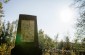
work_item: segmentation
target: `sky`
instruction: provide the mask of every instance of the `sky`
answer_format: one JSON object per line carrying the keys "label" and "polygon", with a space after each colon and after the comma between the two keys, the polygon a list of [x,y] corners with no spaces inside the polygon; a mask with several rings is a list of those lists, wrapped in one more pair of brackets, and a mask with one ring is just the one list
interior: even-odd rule
{"label": "sky", "polygon": [[3,5],[4,13],[5,15],[4,19],[5,21],[9,21],[11,22],[17,20],[15,19],[19,19],[19,14],[25,14],[38,16],[37,17],[38,30],[42,29],[43,30],[45,34],[49,35],[52,39],[55,39],[55,37],[58,33],[59,35],[59,40],[64,39],[66,35],[70,35],[70,37],[68,38],[73,39],[73,35],[75,31],[74,29],[74,25],[75,21],[74,18],[76,18],[72,15],[75,15],[73,8],[69,7],[69,5],[74,1],[70,0],[10,0],[9,2]]}

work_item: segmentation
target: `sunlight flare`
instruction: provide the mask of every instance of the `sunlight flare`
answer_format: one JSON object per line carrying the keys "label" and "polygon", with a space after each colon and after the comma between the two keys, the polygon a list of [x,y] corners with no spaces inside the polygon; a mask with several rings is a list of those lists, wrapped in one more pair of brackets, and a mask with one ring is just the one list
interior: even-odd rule
{"label": "sunlight flare", "polygon": [[60,20],[63,22],[67,23],[73,21],[74,13],[72,9],[68,7],[66,8],[65,8],[61,10],[59,16],[60,14]]}

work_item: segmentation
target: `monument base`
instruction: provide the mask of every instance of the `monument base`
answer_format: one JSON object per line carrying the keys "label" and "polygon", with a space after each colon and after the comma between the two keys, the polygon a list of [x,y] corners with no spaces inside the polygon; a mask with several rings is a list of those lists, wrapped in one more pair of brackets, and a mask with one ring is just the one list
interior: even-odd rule
{"label": "monument base", "polygon": [[31,43],[21,43],[23,44],[17,45],[12,49],[11,54],[12,55],[42,55],[42,50],[36,46],[32,46],[35,44]]}

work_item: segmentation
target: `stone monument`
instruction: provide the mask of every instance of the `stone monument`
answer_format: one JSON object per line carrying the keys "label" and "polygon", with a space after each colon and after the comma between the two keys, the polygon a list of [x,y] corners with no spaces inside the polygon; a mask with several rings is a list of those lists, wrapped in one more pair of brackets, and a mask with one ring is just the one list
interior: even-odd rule
{"label": "stone monument", "polygon": [[38,37],[37,26],[37,21],[36,16],[30,15],[20,14],[19,17],[18,25],[16,38],[15,45],[16,46],[12,49],[11,54],[12,55],[41,55],[41,51],[39,47],[38,41]]}

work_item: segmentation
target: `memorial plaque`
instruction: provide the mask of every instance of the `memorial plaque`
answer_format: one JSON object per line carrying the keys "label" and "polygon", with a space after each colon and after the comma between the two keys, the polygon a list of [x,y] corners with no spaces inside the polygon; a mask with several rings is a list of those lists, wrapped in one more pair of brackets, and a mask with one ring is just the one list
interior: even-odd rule
{"label": "memorial plaque", "polygon": [[38,38],[37,25],[37,21],[36,16],[30,15],[28,15],[20,14],[18,24],[17,33],[16,37],[15,46],[12,50],[11,53],[11,55],[41,55],[41,53],[38,43]]}
{"label": "memorial plaque", "polygon": [[21,38],[22,42],[34,42],[34,21],[32,20],[22,20],[21,23]]}

